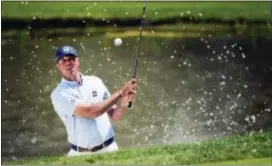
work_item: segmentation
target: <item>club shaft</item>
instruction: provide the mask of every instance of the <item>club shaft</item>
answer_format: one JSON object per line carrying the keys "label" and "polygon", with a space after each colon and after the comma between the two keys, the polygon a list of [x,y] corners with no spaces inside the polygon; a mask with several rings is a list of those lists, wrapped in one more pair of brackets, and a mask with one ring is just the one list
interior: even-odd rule
{"label": "club shaft", "polygon": [[[146,4],[146,0],[144,0],[144,4],[142,14],[141,24],[140,27],[140,34],[138,40],[136,55],[135,61],[134,64],[134,71],[133,78],[136,78],[137,68],[138,64],[139,54],[140,42],[142,35],[142,31],[144,22],[145,14]],[[128,108],[131,108],[132,106],[132,102],[129,102]]]}
{"label": "club shaft", "polygon": [[146,4],[146,0],[144,2],[144,4],[143,9],[141,22],[140,29],[140,34],[138,40],[137,47],[136,56],[134,64],[134,71],[133,78],[137,77],[136,76],[138,63],[139,56],[139,53],[140,43],[142,35],[142,31],[143,27],[145,14]]}

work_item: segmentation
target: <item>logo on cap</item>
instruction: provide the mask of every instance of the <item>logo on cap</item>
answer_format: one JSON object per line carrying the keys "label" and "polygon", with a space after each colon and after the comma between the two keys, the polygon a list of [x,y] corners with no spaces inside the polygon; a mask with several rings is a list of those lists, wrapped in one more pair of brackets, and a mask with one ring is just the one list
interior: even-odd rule
{"label": "logo on cap", "polygon": [[56,54],[56,59],[57,61],[64,57],[64,56],[70,54],[68,55],[72,55],[77,56],[77,52],[76,51],[73,47],[69,46],[62,46],[58,48]]}

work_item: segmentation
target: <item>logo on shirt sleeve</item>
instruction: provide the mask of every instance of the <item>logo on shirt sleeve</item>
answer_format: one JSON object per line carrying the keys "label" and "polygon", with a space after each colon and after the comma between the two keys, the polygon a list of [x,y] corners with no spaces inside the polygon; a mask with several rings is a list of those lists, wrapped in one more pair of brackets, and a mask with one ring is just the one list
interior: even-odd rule
{"label": "logo on shirt sleeve", "polygon": [[108,98],[108,93],[106,92],[104,92],[103,99],[104,100]]}

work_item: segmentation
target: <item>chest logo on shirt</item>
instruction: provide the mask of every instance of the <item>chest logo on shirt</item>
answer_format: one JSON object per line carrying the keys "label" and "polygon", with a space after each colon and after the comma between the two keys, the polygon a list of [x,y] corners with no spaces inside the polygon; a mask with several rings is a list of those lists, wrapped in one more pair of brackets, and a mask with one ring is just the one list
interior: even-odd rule
{"label": "chest logo on shirt", "polygon": [[97,95],[97,91],[92,91],[92,97],[96,97]]}

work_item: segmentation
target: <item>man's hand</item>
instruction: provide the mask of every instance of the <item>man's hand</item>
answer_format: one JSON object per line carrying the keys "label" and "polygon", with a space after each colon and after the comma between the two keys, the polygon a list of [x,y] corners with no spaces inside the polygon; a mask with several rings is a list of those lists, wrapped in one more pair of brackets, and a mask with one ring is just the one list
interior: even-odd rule
{"label": "man's hand", "polygon": [[135,94],[131,93],[129,93],[125,95],[121,98],[120,106],[123,107],[127,107],[130,101],[131,102],[134,100],[135,96]]}
{"label": "man's hand", "polygon": [[121,107],[127,107],[130,101],[131,103],[134,99],[135,98],[137,85],[136,80],[137,79],[133,78],[131,79],[124,85],[123,90],[122,96],[120,104]]}
{"label": "man's hand", "polygon": [[136,90],[137,86],[136,80],[137,79],[133,78],[131,79],[127,82],[125,84],[121,89],[122,93],[122,96],[124,96],[130,93],[131,94],[136,94]]}
{"label": "man's hand", "polygon": [[121,119],[123,116],[128,106],[129,102],[133,101],[134,99],[135,98],[137,85],[136,80],[134,77],[127,82],[125,84],[118,92],[120,95],[120,99],[121,99],[119,107],[116,107],[118,108],[111,110],[113,111],[108,113],[113,121],[117,121]]}

